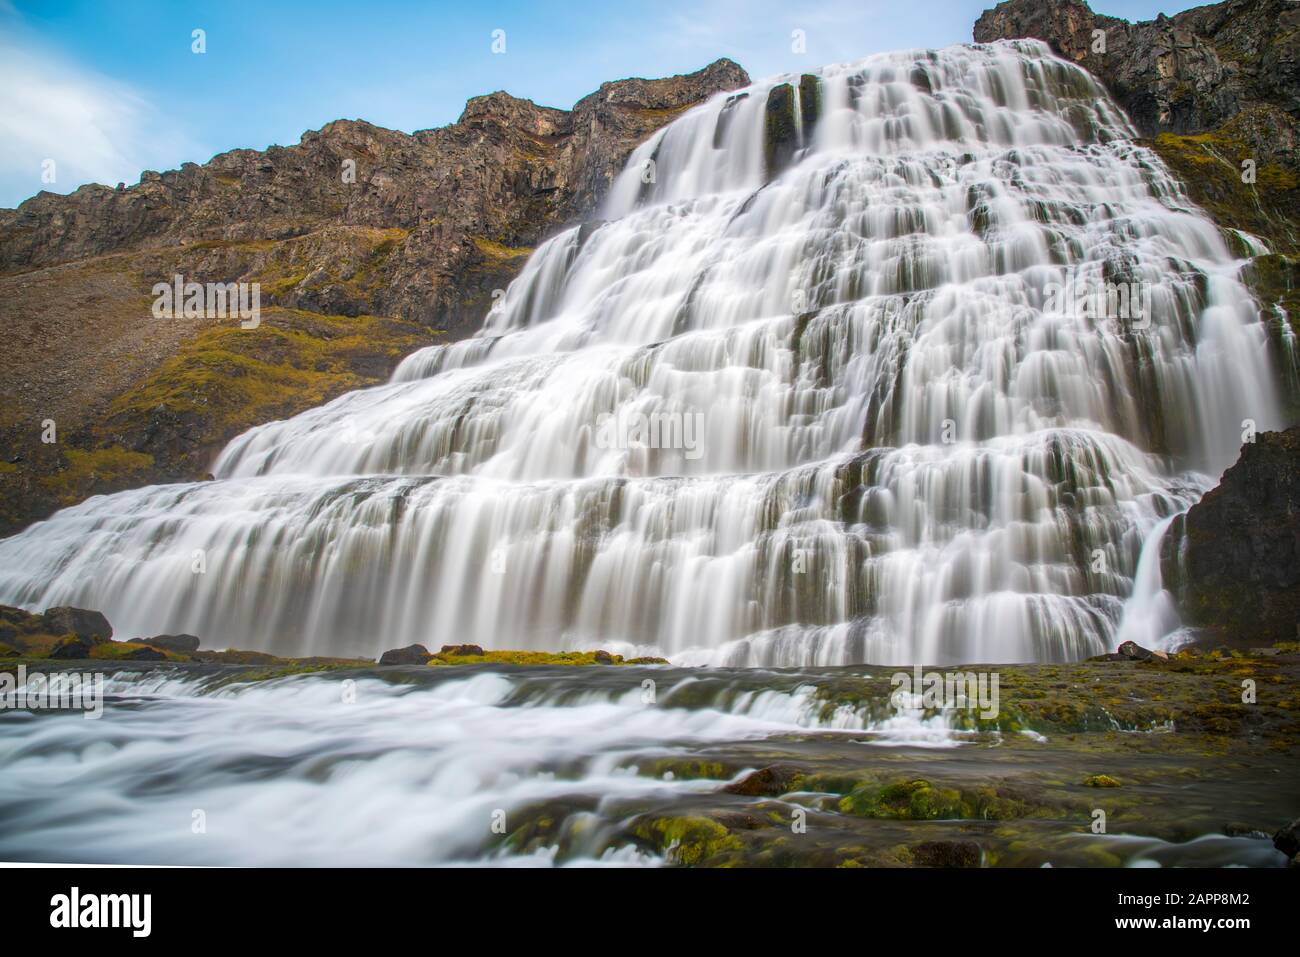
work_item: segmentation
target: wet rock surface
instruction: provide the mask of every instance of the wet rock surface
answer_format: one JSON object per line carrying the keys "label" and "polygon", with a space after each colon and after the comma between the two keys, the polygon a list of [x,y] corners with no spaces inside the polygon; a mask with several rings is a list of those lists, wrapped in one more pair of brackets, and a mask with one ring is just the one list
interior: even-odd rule
{"label": "wet rock surface", "polygon": [[150,638],[137,639],[138,643],[181,654],[190,654],[197,651],[200,645],[200,640],[197,636],[186,634],[161,635]]}
{"label": "wet rock surface", "polygon": [[1272,840],[1275,847],[1289,858],[1294,860],[1300,853],[1300,817],[1278,830],[1273,836]]}
{"label": "wet rock surface", "polygon": [[[634,850],[676,866],[960,867],[1040,865],[1098,867],[1159,863],[1168,866],[1284,866],[1295,851],[1296,812],[1300,804],[1300,646],[1282,642],[1272,655],[1183,652],[1170,658],[1061,665],[959,666],[998,673],[1002,695],[996,717],[930,708],[908,718],[891,704],[890,667],[788,669],[576,668],[550,663],[508,668],[491,661],[395,670],[343,659],[240,660],[240,652],[209,653],[206,661],[156,663],[121,661],[109,673],[196,681],[198,696],[220,691],[212,706],[235,708],[239,695],[305,682],[355,682],[378,718],[385,714],[378,688],[390,682],[403,700],[482,680],[511,688],[496,707],[562,720],[567,708],[596,706],[611,720],[651,708],[663,727],[704,728],[709,721],[777,712],[753,709],[779,699],[798,705],[798,722],[757,735],[616,737],[600,747],[572,741],[529,753],[530,772],[548,779],[547,796],[510,804],[505,831],[487,836],[477,859],[542,853],[563,864]],[[296,771],[301,755],[265,755],[227,773],[226,785],[237,788]],[[383,754],[345,740],[340,754],[349,776]],[[104,721],[118,720],[116,709],[145,707],[137,694],[106,706]],[[587,779],[613,768],[621,784],[614,792]],[[1240,683],[1247,677],[1258,683],[1258,700],[1243,703]],[[647,679],[658,689],[652,705],[639,695]],[[87,668],[46,660],[42,670]],[[331,763],[322,759],[313,772],[329,780]],[[1104,811],[1105,833],[1093,830]]]}
{"label": "wet rock surface", "polygon": [[1225,639],[1284,641],[1300,638],[1300,430],[1299,426],[1283,432],[1260,433],[1255,442],[1244,445],[1238,462],[1225,472],[1220,483],[1171,526],[1161,545],[1164,580],[1177,596],[1186,621]]}
{"label": "wet rock surface", "polygon": [[413,644],[403,648],[387,650],[381,655],[378,664],[382,666],[411,665],[423,665],[433,656],[423,645]]}

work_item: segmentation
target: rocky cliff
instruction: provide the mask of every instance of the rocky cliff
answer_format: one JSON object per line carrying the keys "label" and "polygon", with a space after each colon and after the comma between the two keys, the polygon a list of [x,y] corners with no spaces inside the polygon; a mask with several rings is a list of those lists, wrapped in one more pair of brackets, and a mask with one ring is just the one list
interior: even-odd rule
{"label": "rocky cliff", "polygon": [[[1285,323],[1300,332],[1300,160],[1295,150],[1300,109],[1300,4],[1286,0],[1231,0],[1136,24],[1095,13],[1081,0],[1009,0],[984,13],[974,27],[977,42],[1026,37],[1041,39],[1100,78],[1125,108],[1147,143],[1184,182],[1189,197],[1213,216],[1243,259],[1242,276],[1275,326],[1278,361],[1290,391],[1289,423],[1300,423],[1300,389],[1293,353],[1284,348]],[[1185,622],[1204,628],[1212,639],[1246,644],[1297,638],[1300,601],[1300,428],[1262,435],[1242,449],[1240,460],[1223,475],[1221,483],[1170,528],[1162,544],[1165,581],[1177,597]]]}
{"label": "rocky cliff", "polygon": [[1238,462],[1225,472],[1219,485],[1173,524],[1162,543],[1162,565],[1166,582],[1171,582],[1187,623],[1207,628],[1216,638],[1243,638],[1256,644],[1300,640],[1300,431],[1299,427],[1280,432],[1261,433],[1255,442],[1244,445]]}
{"label": "rocky cliff", "polygon": [[[86,185],[68,196],[43,192],[12,210],[0,210],[0,315],[10,344],[0,387],[0,535],[89,495],[147,483],[202,478],[215,452],[236,433],[261,422],[290,415],[348,390],[383,380],[402,356],[434,340],[468,335],[532,251],[549,233],[589,216],[634,147],[662,125],[713,94],[749,83],[741,67],[725,59],[687,76],[607,82],[568,111],[544,107],[499,92],[471,99],[456,124],[409,135],[356,120],[335,121],[290,147],[233,151],[165,173],[146,172],[135,186]],[[227,320],[153,318],[151,288],[177,274],[202,283],[259,282],[263,314],[261,327],[246,330]]]}
{"label": "rocky cliff", "polygon": [[[1300,155],[1296,151],[1300,103],[1300,4],[1287,0],[1230,0],[1137,24],[1094,13],[1083,0],[1009,0],[984,13],[973,27],[976,42],[1025,37],[1045,40],[1059,54],[1082,65],[1102,80],[1165,161],[1182,176],[1193,199],[1213,213],[1223,226],[1245,230],[1268,239],[1276,253],[1296,253],[1300,239]],[[1243,182],[1243,162],[1252,163],[1254,182]]]}
{"label": "rocky cliff", "polygon": [[741,67],[724,58],[694,74],[658,80],[633,79],[604,84],[569,111],[542,107],[500,92],[471,99],[456,124],[409,135],[353,120],[337,120],[286,148],[236,150],[165,173],[148,172],[132,187],[85,186],[68,196],[43,192],[14,210],[0,210],[0,273],[11,273],[130,250],[148,249],[171,253],[173,262],[200,270],[208,282],[274,274],[273,304],[329,313],[388,315],[455,330],[480,319],[485,292],[512,276],[524,254],[550,231],[588,215],[636,145],[669,120],[714,93],[749,83]]}
{"label": "rocky cliff", "polygon": [[1289,0],[1231,0],[1137,23],[1094,13],[1084,0],[1009,0],[984,13],[974,25],[976,42],[1022,37],[1042,38],[1059,54],[1081,65],[1104,81],[1143,135],[1200,133],[1239,120],[1243,113],[1256,113],[1257,123],[1242,129],[1260,161],[1294,164],[1295,124],[1300,111],[1300,6]]}

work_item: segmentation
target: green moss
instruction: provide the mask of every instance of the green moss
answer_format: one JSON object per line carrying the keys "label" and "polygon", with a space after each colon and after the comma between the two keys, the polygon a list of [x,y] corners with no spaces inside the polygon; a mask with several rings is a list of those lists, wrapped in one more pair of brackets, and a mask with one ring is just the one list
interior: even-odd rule
{"label": "green moss", "polygon": [[1088,777],[1082,783],[1086,786],[1098,788],[1118,788],[1122,786],[1120,781],[1113,777],[1103,774],[1097,774]]}
{"label": "green moss", "polygon": [[822,111],[820,80],[815,74],[805,74],[800,77],[799,86],[799,103],[803,142],[808,143],[812,136]]}
{"label": "green moss", "polygon": [[974,786],[963,788],[935,785],[924,778],[889,782],[882,785],[872,781],[861,782],[837,802],[837,808],[842,813],[860,817],[914,821],[945,819],[978,820],[1004,820],[1054,812],[1056,808],[1035,806],[1016,796],[1002,793],[992,786]]}
{"label": "green moss", "polygon": [[1265,239],[1276,253],[1300,253],[1300,191],[1294,171],[1278,164],[1261,164],[1256,171],[1256,181],[1252,184],[1242,183],[1242,161],[1253,158],[1247,131],[1253,116],[1244,115],[1214,132],[1186,136],[1164,133],[1151,142],[1150,146],[1183,182],[1191,199],[1206,210],[1221,227],[1243,230]]}
{"label": "green moss", "polygon": [[586,665],[609,664],[617,665],[630,663],[618,655],[611,655],[608,661],[597,660],[597,652],[554,652],[499,650],[488,650],[482,655],[460,655],[449,653],[434,654],[426,664],[430,666],[447,666],[479,664],[534,665]]}
{"label": "green moss", "polygon": [[644,117],[655,122],[657,126],[663,125],[692,108],[696,103],[689,102],[679,106],[661,107],[636,107],[632,110],[636,115]]}
{"label": "green moss", "polygon": [[151,646],[134,642],[126,642],[110,641],[97,644],[91,649],[90,658],[98,660],[131,660],[134,655],[143,652],[158,652],[168,661],[186,661],[188,657]]}
{"label": "green moss", "polygon": [[668,857],[670,862],[684,866],[695,866],[703,864],[710,866],[729,866],[740,862],[741,842],[722,825],[712,819],[700,816],[654,818],[637,823],[633,830],[637,837]]}
{"label": "green moss", "polygon": [[142,383],[110,404],[107,428],[119,431],[139,428],[159,414],[202,420],[202,433],[215,445],[254,425],[318,405],[343,392],[370,384],[375,379],[359,373],[354,367],[358,359],[378,360],[389,365],[427,340],[426,334],[413,324],[375,316],[321,318],[295,311],[286,315],[277,311],[265,316],[257,329],[225,324],[200,333]]}
{"label": "green moss", "polygon": [[483,237],[474,236],[472,240],[479,251],[486,257],[496,260],[510,260],[528,256],[535,250],[531,247],[510,247]]}
{"label": "green moss", "polygon": [[765,110],[764,151],[766,173],[769,179],[774,178],[790,163],[797,143],[797,127],[795,119],[795,99],[793,87],[788,84],[780,84],[770,89]]}
{"label": "green moss", "polygon": [[101,490],[128,487],[134,484],[143,484],[155,461],[150,454],[130,451],[118,445],[108,445],[88,450],[68,449],[64,454],[66,466],[63,470],[41,478],[41,485],[63,505],[72,504],[86,497],[92,488]]}
{"label": "green moss", "polygon": [[650,777],[661,778],[670,773],[675,780],[728,780],[734,772],[731,767],[720,762],[688,758],[674,757],[657,760],[642,768],[640,772]]}
{"label": "green moss", "polygon": [[360,661],[348,661],[335,663],[315,662],[304,660],[281,659],[279,663],[264,667],[224,675],[208,686],[213,688],[236,684],[255,683],[277,680],[298,675],[322,673],[341,670],[353,670],[373,663]]}

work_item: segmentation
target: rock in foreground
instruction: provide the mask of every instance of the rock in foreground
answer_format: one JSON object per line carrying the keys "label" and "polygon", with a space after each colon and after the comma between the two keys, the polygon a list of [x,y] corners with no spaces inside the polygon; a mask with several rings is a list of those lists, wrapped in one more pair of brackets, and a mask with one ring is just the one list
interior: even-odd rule
{"label": "rock in foreground", "polygon": [[385,651],[381,656],[378,662],[380,666],[424,665],[432,656],[425,646],[418,644],[413,644],[402,648]]}
{"label": "rock in foreground", "polygon": [[1300,426],[1285,431],[1260,433],[1255,442],[1244,445],[1239,460],[1223,474],[1220,484],[1171,525],[1162,544],[1162,564],[1165,582],[1176,595],[1185,621],[1226,639],[1276,642],[1296,639],[1300,621]]}

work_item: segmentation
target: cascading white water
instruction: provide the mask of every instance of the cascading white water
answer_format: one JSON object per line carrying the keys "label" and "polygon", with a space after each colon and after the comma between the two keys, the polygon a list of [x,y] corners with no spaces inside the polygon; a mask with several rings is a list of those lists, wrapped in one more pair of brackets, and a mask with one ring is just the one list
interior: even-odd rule
{"label": "cascading white water", "polygon": [[[736,747],[774,735],[814,731],[821,737],[838,734],[845,748],[958,748],[970,735],[949,728],[946,716],[903,710],[886,719],[845,704],[824,715],[814,676],[716,671],[708,687],[692,674],[654,668],[661,690],[653,707],[643,697],[644,669],[611,669],[595,682],[560,668],[545,675],[460,672],[439,668],[412,684],[357,676],[353,703],[340,706],[342,680],[320,675],[249,684],[209,685],[221,675],[118,672],[105,681],[106,720],[84,720],[80,713],[0,710],[0,859],[246,865],[417,865],[453,863],[546,864],[554,858],[557,846],[523,855],[483,824],[502,808],[516,825],[528,819],[528,809],[554,802],[568,829],[587,823],[566,854],[573,863],[656,863],[628,843],[619,821],[661,802],[713,792],[723,782],[654,772],[657,761],[689,760],[702,749]],[[196,841],[191,827],[196,806],[211,814],[213,838]]]}
{"label": "cascading white water", "polygon": [[[374,653],[397,644],[471,642],[495,648],[634,648],[687,662],[792,664],[1068,660],[1104,651],[1118,630],[1144,541],[1161,520],[1191,505],[1236,453],[1245,418],[1266,429],[1281,423],[1269,337],[1218,229],[1197,210],[1094,80],[1033,40],[882,55],[819,72],[820,108],[787,169],[765,181],[765,101],[780,78],[693,108],[636,150],[605,204],[604,222],[562,232],[539,248],[475,338],[411,355],[388,383],[242,434],[220,454],[213,482],[142,489],[87,501],[0,544],[0,600],[31,607],[71,604],[103,609],[122,635],[188,631],[208,643],[294,654]],[[1096,288],[1110,281],[1147,291],[1146,329],[1062,304],[1054,288]]]}

